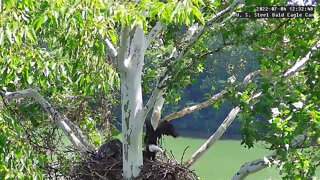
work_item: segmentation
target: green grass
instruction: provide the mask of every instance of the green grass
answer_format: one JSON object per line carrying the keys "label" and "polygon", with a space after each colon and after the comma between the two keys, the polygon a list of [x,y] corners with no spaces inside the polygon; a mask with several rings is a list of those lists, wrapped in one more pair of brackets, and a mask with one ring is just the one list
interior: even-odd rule
{"label": "green grass", "polygon": [[[191,168],[195,170],[198,175],[205,180],[223,180],[230,179],[239,169],[245,162],[251,161],[255,159],[260,158],[271,153],[271,152],[261,147],[257,147],[249,149],[247,149],[240,145],[240,141],[234,140],[221,140],[215,144],[202,156],[199,159]],[[184,149],[189,146],[185,153],[184,157],[184,161],[188,159],[197,149],[206,140],[202,139],[186,138],[181,137],[176,139],[170,137],[165,139],[164,143],[167,150],[171,150],[175,156],[178,161],[180,162]],[[247,180],[252,180],[277,179],[282,179],[278,172],[275,168],[271,167],[272,168],[266,168],[254,174],[248,176]]]}

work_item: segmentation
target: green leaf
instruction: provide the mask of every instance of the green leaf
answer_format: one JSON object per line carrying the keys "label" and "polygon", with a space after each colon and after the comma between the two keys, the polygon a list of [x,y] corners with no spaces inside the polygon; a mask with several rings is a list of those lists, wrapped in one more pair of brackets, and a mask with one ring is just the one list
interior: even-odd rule
{"label": "green leaf", "polygon": [[162,14],[162,17],[165,21],[170,22],[171,22],[171,19],[170,19],[172,12],[172,7],[168,6],[166,6]]}
{"label": "green leaf", "polygon": [[41,15],[35,22],[35,31],[37,31],[43,23],[45,23],[48,19],[47,15],[43,14],[41,14]]}
{"label": "green leaf", "polygon": [[0,46],[4,44],[4,35],[5,37],[4,33],[3,28],[0,28]]}
{"label": "green leaf", "polygon": [[31,42],[35,43],[36,42],[35,33],[33,29],[34,28],[30,28],[26,27],[26,34],[29,39],[30,41],[31,39]]}
{"label": "green leaf", "polygon": [[[202,0],[198,0],[198,1],[201,5],[205,5],[205,4]],[[215,2],[216,2],[216,1],[215,0]]]}
{"label": "green leaf", "polygon": [[12,34],[11,30],[7,27],[7,29],[5,31],[8,39],[11,44],[13,44]]}
{"label": "green leaf", "polygon": [[88,74],[86,77],[86,82],[89,83],[90,83],[90,76]]}
{"label": "green leaf", "polygon": [[220,1],[215,0],[212,4],[215,8],[216,7],[220,6]]}
{"label": "green leaf", "polygon": [[192,11],[199,21],[200,21],[204,26],[205,22],[204,18],[201,12],[196,6],[192,6]]}
{"label": "green leaf", "polygon": [[18,172],[17,174],[17,178],[20,179],[24,179],[25,176],[24,175],[22,172]]}
{"label": "green leaf", "polygon": [[6,179],[4,180],[10,179],[14,177],[14,175],[12,171],[8,171],[10,172],[7,172],[4,179]]}
{"label": "green leaf", "polygon": [[193,0],[193,2],[195,5],[195,6],[199,7],[199,1],[197,0]]}
{"label": "green leaf", "polygon": [[112,43],[116,44],[117,42],[117,38],[114,32],[114,30],[108,30],[107,32],[112,42]]}

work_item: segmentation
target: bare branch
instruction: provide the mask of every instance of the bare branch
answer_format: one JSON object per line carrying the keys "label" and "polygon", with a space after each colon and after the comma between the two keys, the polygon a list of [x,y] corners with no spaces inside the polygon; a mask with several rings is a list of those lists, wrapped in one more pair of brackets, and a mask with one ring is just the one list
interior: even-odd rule
{"label": "bare branch", "polygon": [[146,39],[145,49],[147,49],[151,43],[154,38],[160,33],[163,27],[163,25],[159,22],[156,23],[156,24],[151,30],[147,36]]}
{"label": "bare branch", "polygon": [[77,138],[78,136],[79,138],[79,139],[84,146],[91,152],[95,150],[93,146],[89,143],[87,141],[80,128],[66,117],[63,115],[64,120],[69,126],[75,134]]}
{"label": "bare branch", "polygon": [[[185,34],[191,38],[185,38],[187,37],[181,38],[186,40],[185,44],[186,44],[179,53],[177,60],[181,59],[192,45],[201,37],[205,30],[206,30],[209,28],[223,16],[230,11],[236,6],[240,3],[242,3],[242,0],[235,0],[231,5],[219,12],[211,19],[207,21],[205,26],[191,26],[188,31],[190,32]],[[189,35],[192,34],[191,36]]]}
{"label": "bare branch", "polygon": [[155,90],[150,97],[146,105],[144,106],[143,111],[143,119],[145,119],[147,115],[155,104],[157,100],[160,96],[162,93],[163,95],[163,89],[157,88]]}
{"label": "bare branch", "polygon": [[[241,166],[240,170],[232,177],[232,180],[242,180],[249,175],[259,171],[267,167],[269,167],[271,166],[273,161],[275,160],[277,155],[277,151],[274,151],[274,152],[267,156],[254,160],[250,162],[247,162]],[[290,142],[289,147],[292,148],[296,148],[303,144],[303,143],[307,138],[307,136],[302,134],[294,137]]]}
{"label": "bare branch", "polygon": [[[220,100],[221,99],[222,99],[226,92],[226,90],[224,90],[217,94],[216,94],[209,99],[201,103],[185,108],[177,112],[172,113],[164,117],[161,121],[168,121],[179,118],[191,113],[207,107]],[[259,70],[258,70],[248,74],[244,79],[242,83],[241,83],[237,86],[242,86],[248,84],[251,80],[254,77],[263,73],[265,73]]]}
{"label": "bare branch", "polygon": [[[240,106],[236,106],[238,107],[233,108],[225,119],[219,127],[215,132],[192,156],[185,164],[188,167],[190,167],[200,156],[206,152],[206,150],[218,140],[219,140],[222,135],[227,129],[234,120],[239,112],[241,111]],[[252,95],[248,100],[248,102],[257,98],[261,95],[260,91],[259,93]],[[250,78],[244,78],[248,80]]]}
{"label": "bare branch", "polygon": [[320,40],[318,41],[314,44],[309,52],[302,58],[297,60],[295,64],[295,65],[290,68],[289,69],[287,72],[285,72],[284,76],[286,77],[290,76],[304,67],[305,63],[309,60],[311,55],[312,55],[312,53],[319,50],[320,46]]}
{"label": "bare branch", "polygon": [[[231,123],[232,123],[236,116],[240,111],[240,107],[239,106],[232,109],[229,114],[214,134],[199,148],[185,164],[185,165],[189,167],[213,144],[217,141],[226,130]],[[245,177],[249,174],[260,170],[267,166],[265,162],[267,158],[271,158],[274,156],[273,154],[261,160],[262,159],[259,159],[244,165],[242,169],[235,175],[234,179],[241,179]],[[298,67],[295,65],[287,71],[284,75],[286,77],[290,77],[293,73],[294,72],[299,71],[301,66],[308,60],[311,54],[309,51],[305,57],[306,60],[302,60]],[[261,74],[261,71],[256,71],[247,75],[244,79],[244,84],[248,84],[250,82],[251,78],[259,74]],[[188,114],[185,112],[190,112],[193,110],[187,108],[184,112],[180,111],[176,113],[177,117],[183,113]],[[301,141],[301,137],[300,139],[291,142],[291,146],[295,146]],[[260,92],[250,98],[249,100],[251,100],[257,98],[261,95],[261,92]],[[319,45],[320,40],[312,49],[316,50],[319,48],[314,48]],[[193,109],[196,109],[197,105],[193,106],[192,105]],[[171,119],[170,115],[172,116],[174,115],[170,114],[168,119]],[[166,116],[164,119],[167,118]],[[237,177],[239,176],[240,178]]]}
{"label": "bare branch", "polygon": [[[77,137],[76,135],[71,129],[69,124],[72,124],[66,117],[62,115],[36,91],[32,89],[27,89],[25,90],[13,92],[8,92],[4,94],[3,98],[8,99],[30,98],[34,98],[38,103],[42,105],[42,106],[50,115],[55,123],[62,129],[66,136],[67,136],[74,146],[83,156],[87,156],[86,153],[87,151],[91,151],[94,149],[84,138],[84,137],[81,132],[82,131],[76,133],[82,135]],[[75,126],[74,124],[71,126]]]}
{"label": "bare branch", "polygon": [[240,84],[240,86],[249,84],[251,82],[252,78],[258,75],[267,73],[269,71],[264,71],[259,70],[252,72],[245,76],[245,77],[242,84]]}
{"label": "bare branch", "polygon": [[164,103],[164,99],[163,94],[162,95],[161,94],[155,103],[151,119],[151,123],[154,130],[156,130],[158,126],[161,116],[161,111]]}
{"label": "bare branch", "polygon": [[212,136],[199,148],[185,164],[185,166],[189,167],[212,145],[216,142],[227,129],[232,122],[240,111],[240,107],[238,106],[234,108],[233,108],[220,126]]}
{"label": "bare branch", "polygon": [[112,59],[116,59],[116,56],[117,58],[118,53],[115,48],[111,41],[107,38],[104,38],[104,40],[106,47],[108,53]]}
{"label": "bare branch", "polygon": [[267,156],[254,160],[250,162],[247,162],[241,166],[240,170],[232,177],[232,180],[242,180],[248,176],[248,175],[259,171],[265,168],[265,167],[269,167],[276,156],[276,154],[275,152]]}
{"label": "bare branch", "polygon": [[208,100],[203,102],[186,108],[177,112],[172,113],[164,117],[161,121],[168,121],[182,117],[186,115],[204,108],[209,106],[221,99],[226,92],[225,90],[213,96],[209,99]]}
{"label": "bare branch", "polygon": [[[162,96],[165,90],[165,87],[163,87],[165,82],[165,81],[169,79],[169,77],[166,73],[168,68],[166,66],[166,68],[164,71],[163,70],[159,76],[158,84],[156,88],[154,90],[148,101],[144,107],[143,110],[143,119],[145,119],[145,118],[152,108],[156,102],[159,97]],[[173,58],[176,54],[176,49],[175,47],[172,53],[171,52],[170,58]]]}

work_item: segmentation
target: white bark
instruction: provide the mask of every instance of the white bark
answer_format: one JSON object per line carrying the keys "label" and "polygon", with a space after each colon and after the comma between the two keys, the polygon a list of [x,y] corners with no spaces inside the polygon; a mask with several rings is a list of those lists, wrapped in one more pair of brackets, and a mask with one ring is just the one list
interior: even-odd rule
{"label": "white bark", "polygon": [[318,50],[319,50],[320,46],[320,40],[316,42],[315,43],[312,47],[310,51],[302,58],[297,59],[296,63],[290,68],[289,69],[284,75],[286,77],[293,75],[294,73],[300,70],[304,67],[306,62],[310,59],[310,57],[312,54],[314,52]]}
{"label": "white bark", "polygon": [[151,124],[154,130],[156,130],[158,126],[161,116],[161,111],[164,103],[164,99],[162,94],[157,100],[154,106],[154,108],[151,118]]}
{"label": "white bark", "polygon": [[122,28],[121,33],[120,43],[120,47],[118,51],[117,62],[117,67],[120,72],[120,73],[124,73],[125,67],[125,65],[124,64],[127,53],[127,51],[129,48],[129,43],[130,39],[129,34],[129,30],[130,30],[128,26],[126,26]]}
{"label": "white bark", "polygon": [[[164,86],[163,88],[165,81],[167,81],[170,77],[166,74],[167,72],[167,66],[164,71],[162,71],[158,78],[159,78],[158,81],[157,86],[152,93],[149,99],[144,108],[143,113],[145,119],[147,115],[155,104],[159,97],[163,96],[165,88]],[[175,47],[171,54],[169,58],[172,58],[176,56],[177,55],[176,50],[176,48]]]}
{"label": "white bark", "polygon": [[123,70],[120,70],[121,84],[121,95],[122,117],[122,125],[123,147],[123,175],[124,179],[132,179],[138,176],[141,170],[139,167],[143,165],[142,150],[142,136],[143,126],[144,120],[142,110],[143,105],[142,98],[142,90],[141,81],[142,69],[144,61],[144,53],[145,41],[144,34],[142,29],[136,26],[130,33],[126,32],[126,28],[124,29],[122,34],[126,36],[122,38],[122,46],[119,52],[119,60]]}
{"label": "white bark", "polygon": [[[219,127],[215,132],[192,156],[185,164],[188,168],[189,167],[202,155],[209,149],[211,145],[212,145],[218,140],[219,140],[222,135],[227,129],[234,120],[235,119],[237,115],[241,110],[239,106],[233,108],[225,119]],[[253,95],[249,98],[248,102],[257,98],[261,95],[260,91],[259,93]],[[250,80],[249,76],[253,77],[252,74],[251,72],[248,77],[247,75],[244,82],[249,82]],[[258,72],[262,72],[260,71],[255,71]],[[259,73],[255,73],[253,74],[257,74]]]}
{"label": "white bark", "polygon": [[10,99],[29,98],[33,98],[49,113],[53,120],[63,131],[69,139],[73,145],[82,155],[82,156],[86,156],[87,155],[86,151],[93,151],[94,149],[84,138],[84,137],[81,132],[81,131],[74,133],[71,129],[70,125],[77,130],[80,130],[75,125],[64,116],[59,113],[55,108],[42,97],[39,93],[32,89],[27,89],[25,90],[13,92],[9,92],[5,93],[3,97],[6,99]]}
{"label": "white bark", "polygon": [[222,92],[216,94],[209,99],[201,103],[188,107],[185,108],[181,110],[170,114],[164,117],[161,121],[171,121],[171,120],[179,118],[191,113],[199,110],[209,106],[213,104],[213,103],[218,101],[222,99],[226,92],[224,89]]}
{"label": "white bark", "polygon": [[104,38],[104,43],[106,47],[106,50],[110,58],[112,59],[113,63],[114,63],[118,54],[118,53],[115,48],[111,41],[107,38]]}
{"label": "white bark", "polygon": [[[276,160],[277,152],[278,151],[274,151],[274,152],[267,156],[254,160],[250,162],[246,162],[245,164],[241,166],[240,170],[232,177],[232,180],[242,180],[251,174],[259,171],[267,167],[269,167],[271,166],[273,161]],[[304,141],[306,140],[307,136],[302,134],[294,137],[290,142],[289,147],[291,148],[295,148],[303,144]]]}
{"label": "white bark", "polygon": [[149,33],[146,38],[145,49],[146,50],[149,46],[154,38],[160,33],[163,27],[163,25],[159,22],[158,21],[154,27],[153,27]]}
{"label": "white bark", "polygon": [[161,89],[157,87],[156,87],[149,99],[145,106],[144,105],[143,112],[143,118],[145,119],[147,115],[155,104],[160,95],[163,94],[163,89]]}
{"label": "white bark", "polygon": [[[235,118],[240,111],[239,107],[235,107],[237,108],[232,109],[227,117],[215,133],[199,148],[185,164],[187,166],[189,166],[197,160],[212,144],[218,140]],[[309,59],[314,51],[318,50],[320,45],[320,41],[319,41],[311,48],[312,50],[306,54],[306,56],[302,58],[302,60],[298,59],[296,64],[287,71],[283,76],[287,78],[292,76],[296,72],[302,69],[302,68]],[[180,117],[204,107],[204,103],[208,101],[192,106],[175,113],[173,113],[165,117],[164,120],[170,120],[174,118]],[[259,160],[254,160],[256,161],[251,162],[245,166],[243,166],[242,173],[252,173],[257,171],[267,166],[263,162]],[[250,82],[252,77],[253,77],[264,72],[260,71],[256,71],[249,74],[245,77],[243,84],[246,84]],[[257,98],[261,95],[261,91],[249,99],[252,100]],[[292,143],[298,144],[297,141],[301,142],[301,138],[297,140],[298,136],[296,137]],[[266,156],[269,158],[273,157],[275,155]],[[243,176],[240,173],[239,176]],[[209,102],[212,98],[208,100]],[[220,98],[222,98],[222,94]]]}
{"label": "white bark", "polygon": [[276,155],[276,153],[273,153],[269,155],[252,161],[250,162],[248,162],[241,166],[240,170],[232,177],[232,180],[241,180],[245,178],[249,175],[253,173],[257,172],[263,169],[263,168],[271,166],[271,163],[274,159]]}
{"label": "white bark", "polygon": [[221,135],[224,133],[240,111],[240,107],[236,106],[238,107],[233,108],[220,126],[215,132],[192,156],[185,164],[185,166],[190,167],[205,151],[219,139],[220,139]]}

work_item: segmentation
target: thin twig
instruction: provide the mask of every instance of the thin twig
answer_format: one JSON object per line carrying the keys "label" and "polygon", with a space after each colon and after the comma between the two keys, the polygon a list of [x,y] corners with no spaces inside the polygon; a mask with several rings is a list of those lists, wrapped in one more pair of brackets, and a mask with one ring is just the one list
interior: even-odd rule
{"label": "thin twig", "polygon": [[188,145],[184,150],[182,155],[181,158],[180,164],[182,165],[183,159],[186,151],[189,147]]}

